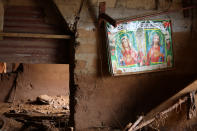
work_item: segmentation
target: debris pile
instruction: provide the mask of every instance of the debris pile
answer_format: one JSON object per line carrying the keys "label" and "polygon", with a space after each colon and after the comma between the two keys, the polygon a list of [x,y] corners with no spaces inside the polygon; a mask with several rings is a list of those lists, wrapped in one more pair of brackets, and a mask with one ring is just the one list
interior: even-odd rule
{"label": "debris pile", "polygon": [[54,97],[46,95],[41,95],[36,98],[36,100],[28,100],[28,102],[26,103],[16,103],[16,102],[10,105],[9,112],[12,113],[28,113],[32,112],[36,113],[49,114],[47,115],[53,114],[60,115],[65,114],[69,114],[69,104],[68,97],[64,96],[54,96]]}
{"label": "debris pile", "polygon": [[43,103],[43,104],[47,104],[53,106],[55,108],[61,108],[69,110],[69,106],[68,103],[69,105],[68,101],[69,101],[67,97],[65,96],[56,96],[52,97],[47,95],[42,95],[38,97],[37,96],[37,101],[39,101]]}
{"label": "debris pile", "polygon": [[[6,104],[8,105],[3,107],[5,107],[4,113],[2,112],[4,117],[14,120],[15,120],[20,123],[26,128],[30,128],[34,129],[35,128],[41,130],[52,129],[57,130],[61,128],[65,129],[68,125],[69,118],[70,114],[69,105],[69,98],[66,96],[56,96],[40,95],[42,96],[38,96],[35,100],[28,100],[28,102],[24,103],[14,102],[16,103]],[[0,130],[3,126],[5,127],[4,121],[0,121]]]}

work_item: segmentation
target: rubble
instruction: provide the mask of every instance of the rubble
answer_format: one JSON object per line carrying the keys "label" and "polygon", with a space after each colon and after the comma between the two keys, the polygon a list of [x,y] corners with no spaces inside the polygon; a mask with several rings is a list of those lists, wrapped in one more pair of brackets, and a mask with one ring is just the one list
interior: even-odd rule
{"label": "rubble", "polygon": [[44,104],[50,104],[52,100],[52,97],[51,97],[47,95],[42,95],[38,97],[37,96],[37,101],[39,101],[43,103]]}
{"label": "rubble", "polygon": [[[24,103],[19,102],[9,103],[0,103],[0,107],[3,107],[0,113],[4,115],[5,117],[18,122],[24,126],[25,126],[25,130],[28,130],[36,128],[36,129],[43,130],[51,129],[54,130],[59,130],[60,127],[66,128],[68,125],[69,118],[70,114],[68,97],[64,96],[56,96],[40,95],[42,96],[38,96],[35,100],[28,100],[28,102]],[[3,128],[4,123],[5,122],[0,120],[0,130],[2,125]]]}
{"label": "rubble", "polygon": [[3,131],[20,131],[23,126],[23,124],[22,123],[17,121],[13,119],[8,118],[3,116],[0,116],[0,122],[1,120],[0,125],[0,130]]}
{"label": "rubble", "polygon": [[39,95],[41,96],[37,97],[37,102],[53,106],[53,108],[62,108],[68,110],[69,110],[69,102],[68,104],[69,98],[65,96],[53,96],[43,95]]}
{"label": "rubble", "polygon": [[35,100],[27,100],[29,101],[25,103],[17,102],[10,104],[9,108],[9,112],[12,113],[21,113],[32,112],[46,114],[54,114],[58,115],[65,114],[69,114],[69,104],[68,100],[69,98],[65,96],[56,96],[40,95],[42,96],[38,96]]}

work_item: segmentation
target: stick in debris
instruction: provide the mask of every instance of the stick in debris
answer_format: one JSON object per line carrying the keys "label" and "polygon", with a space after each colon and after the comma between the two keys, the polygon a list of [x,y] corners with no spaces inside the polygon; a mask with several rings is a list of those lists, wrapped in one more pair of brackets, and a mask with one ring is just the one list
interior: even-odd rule
{"label": "stick in debris", "polygon": [[[161,116],[166,114],[177,108],[179,106],[184,103],[188,100],[188,96],[186,96],[182,99],[178,99],[180,100],[172,106],[165,110],[158,114]],[[156,120],[157,118],[157,116],[155,116],[155,117],[144,122],[135,127],[133,130],[128,130],[131,131],[136,131],[150,124]]]}
{"label": "stick in debris", "polygon": [[142,121],[143,117],[144,116],[140,116],[138,119],[131,127],[128,131],[133,131],[134,128]]}
{"label": "stick in debris", "polygon": [[132,124],[131,121],[130,123],[126,125],[126,126],[123,130],[123,131],[127,131],[130,127],[131,129]]}
{"label": "stick in debris", "polygon": [[195,99],[195,95],[196,91],[192,91],[191,93],[190,91],[190,95],[189,100],[190,98],[189,107],[188,118],[191,119],[194,117],[196,117],[196,106],[195,102],[196,104]]}

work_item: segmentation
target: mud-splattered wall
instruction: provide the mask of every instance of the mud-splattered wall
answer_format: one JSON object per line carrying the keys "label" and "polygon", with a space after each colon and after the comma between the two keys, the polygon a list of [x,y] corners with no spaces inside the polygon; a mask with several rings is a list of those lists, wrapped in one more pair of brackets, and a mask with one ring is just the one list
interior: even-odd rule
{"label": "mud-splattered wall", "polygon": [[[197,55],[196,52],[197,48],[196,37],[197,28],[196,25],[196,16],[189,15],[189,17],[184,17],[182,11],[180,11],[151,18],[152,19],[171,19],[173,24],[173,42],[174,48],[175,66],[174,70],[162,72],[114,77],[108,76],[108,68],[105,54],[106,52],[104,34],[97,26],[98,8],[98,3],[105,0],[87,0],[82,9],[81,15],[77,27],[77,33],[78,35],[76,41],[77,43],[75,56],[76,64],[74,72],[74,76],[76,87],[70,87],[72,88],[76,88],[75,97],[76,104],[75,109],[74,119],[76,130],[86,130],[95,127],[114,127],[123,128],[129,121],[133,122],[136,118],[136,116],[142,113],[146,113],[160,103],[165,100],[190,83],[196,78],[197,69],[196,68],[197,61],[196,60]],[[124,18],[133,16],[139,14],[166,9],[178,9],[182,8],[181,0],[107,0],[107,13],[114,18]],[[81,0],[54,0],[59,9],[71,28],[77,19],[75,19],[80,8]],[[25,82],[29,83],[29,88],[33,87],[26,78]],[[45,92],[44,86],[40,91]],[[9,88],[13,82],[9,82]],[[28,95],[32,93],[32,91],[28,91]],[[9,77],[7,81],[12,81]],[[42,84],[39,76],[40,84]],[[30,73],[26,76],[31,76]],[[196,11],[192,14],[195,15]],[[48,92],[51,93],[52,89]]]}
{"label": "mud-splattered wall", "polygon": [[[47,94],[45,95],[53,96],[62,95],[70,97],[69,96],[69,65],[65,64],[23,64],[24,68],[23,72],[19,73],[17,80],[16,86],[16,90],[17,91],[13,90],[10,97],[12,101],[14,95],[16,101],[21,101],[25,102],[29,99],[35,100],[37,96]],[[3,103],[6,98],[11,90],[16,74],[12,73],[10,74],[2,74],[1,76],[0,87],[1,91],[0,100]]]}
{"label": "mud-splattered wall", "polygon": [[[76,101],[75,112],[75,125],[77,130],[87,130],[87,128],[100,127],[116,127],[123,128],[129,121],[133,122],[136,118],[136,116],[145,113],[145,114],[154,107],[187,85],[195,79],[197,71],[196,66],[197,62],[195,58],[197,57],[196,51],[197,47],[195,35],[196,29],[196,16],[194,16],[192,20],[191,11],[189,17],[184,17],[182,11],[179,11],[172,13],[150,18],[153,19],[171,19],[173,26],[173,41],[175,62],[175,66],[174,70],[169,71],[134,75],[115,77],[108,76],[108,71],[107,62],[105,58],[106,49],[104,48],[105,44],[105,34],[98,27],[97,23],[98,9],[98,3],[102,0],[88,0],[82,9],[81,16],[77,28],[78,37],[76,40],[78,44],[75,49],[76,49],[75,59],[76,61],[75,76],[75,84],[77,84],[75,97]],[[173,1],[165,0],[107,0],[107,13],[111,16],[116,19],[129,17],[137,15],[165,9],[179,10],[182,8],[182,4],[181,0],[171,0]],[[68,6],[67,3],[68,1],[54,0],[59,8],[62,14],[71,26],[75,21],[75,17],[79,10],[80,2],[76,0],[70,1]]]}

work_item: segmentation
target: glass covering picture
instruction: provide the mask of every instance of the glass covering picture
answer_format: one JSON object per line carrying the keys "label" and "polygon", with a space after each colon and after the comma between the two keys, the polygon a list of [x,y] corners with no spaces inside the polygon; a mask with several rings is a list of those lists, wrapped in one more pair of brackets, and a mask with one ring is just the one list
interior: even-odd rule
{"label": "glass covering picture", "polygon": [[109,55],[110,71],[113,75],[121,75],[131,73],[137,73],[149,71],[154,71],[173,67],[173,52],[172,47],[171,28],[171,24],[170,20],[148,20],[144,21],[134,21],[118,24],[117,27],[114,27],[108,23],[106,25],[108,44]]}

